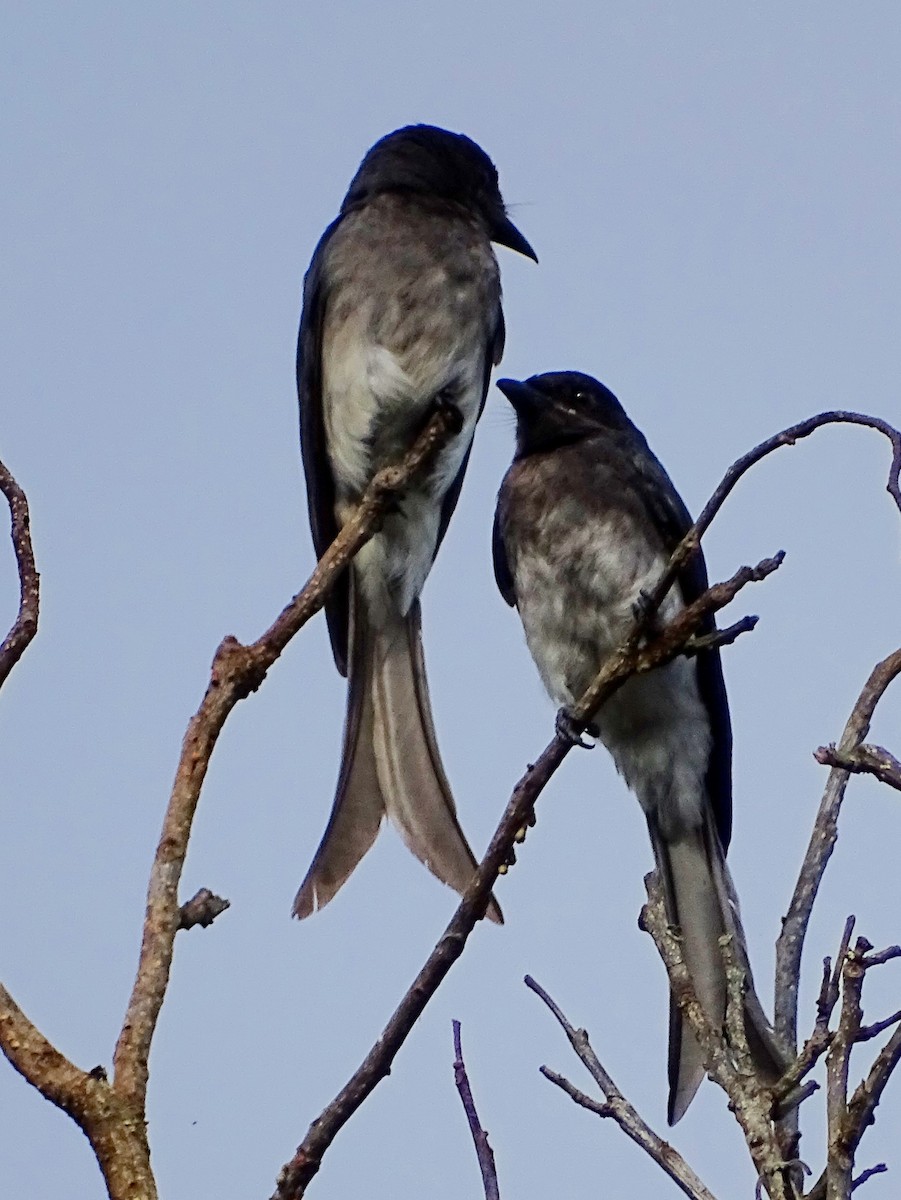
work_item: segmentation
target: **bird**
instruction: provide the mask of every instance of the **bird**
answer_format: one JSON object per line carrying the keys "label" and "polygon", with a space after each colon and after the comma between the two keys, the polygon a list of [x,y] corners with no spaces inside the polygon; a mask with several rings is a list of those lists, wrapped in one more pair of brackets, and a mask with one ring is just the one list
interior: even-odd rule
{"label": "bird", "polygon": [[[516,454],[500,488],[494,523],[493,553],[496,581],[504,600],[519,611],[528,647],[547,691],[559,708],[558,731],[576,738],[569,714],[594,679],[604,661],[628,636],[645,600],[693,520],[671,480],[613,393],[593,377],[574,370],[497,381],[516,414]],[[730,933],[748,978],[745,1020],[751,1052],[769,1080],[782,1075],[785,1060],[751,983],[737,898],[725,860],[732,822],[732,730],[719,650],[712,646],[630,679],[592,714],[591,732],[601,740],[644,812],[670,924],[681,929],[682,953],[701,1006],[717,1028],[723,1025],[726,1003],[726,975],[719,938]],[[705,1074],[702,1050],[670,997],[668,1121],[673,1125],[683,1116]],[[709,580],[700,550],[680,570],[655,619],[665,623],[705,591]],[[712,614],[699,632],[714,630]]]}
{"label": "bird", "polygon": [[[305,276],[297,355],[301,445],[313,542],[320,558],[348,519],[378,469],[398,461],[437,409],[445,409],[459,426],[423,477],[408,489],[335,586],[325,605],[334,663],[348,681],[341,765],[330,820],[292,909],[302,919],[329,902],[373,843],[386,814],[410,849],[436,877],[462,894],[478,867],[460,825],[434,731],[421,638],[420,594],[458,501],[476,424],[484,405],[492,368],[500,361],[505,337],[499,269],[492,242],[537,261],[535,251],[507,214],[494,163],[469,136],[418,123],[388,133],[368,150],[351,182],[338,215],[321,236]],[[500,923],[501,911],[492,896],[486,914]]]}

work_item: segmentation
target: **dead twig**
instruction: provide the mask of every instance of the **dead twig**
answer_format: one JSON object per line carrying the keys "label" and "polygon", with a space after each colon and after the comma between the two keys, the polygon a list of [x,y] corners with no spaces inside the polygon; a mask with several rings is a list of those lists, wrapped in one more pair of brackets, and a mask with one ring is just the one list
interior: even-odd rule
{"label": "dead twig", "polygon": [[6,498],[9,506],[11,522],[11,537],[17,564],[20,595],[17,618],[0,646],[0,687],[5,681],[38,630],[40,590],[31,537],[29,508],[26,495],[6,466],[0,461],[0,489]]}
{"label": "dead twig", "polygon": [[686,1195],[695,1200],[716,1200],[713,1195],[678,1152],[649,1126],[619,1090],[593,1050],[586,1029],[575,1029],[553,999],[531,976],[525,976],[525,983],[545,1004],[559,1023],[575,1052],[605,1096],[603,1103],[588,1096],[560,1074],[545,1066],[540,1067],[541,1074],[569,1095],[576,1103],[599,1116],[614,1120],[627,1136],[643,1149]]}
{"label": "dead twig", "polygon": [[192,898],[181,905],[179,913],[179,929],[189,929],[197,925],[205,928],[212,924],[215,919],[230,907],[230,902],[226,899],[217,896],[208,889],[203,887]]}
{"label": "dead twig", "polygon": [[839,768],[853,774],[867,773],[873,775],[881,781],[896,789],[901,791],[901,762],[882,746],[862,744],[851,752],[841,753],[834,744],[818,748],[814,755],[815,760],[822,765]]}
{"label": "dead twig", "polygon": [[452,1023],[455,1058],[454,1065],[455,1083],[466,1115],[476,1152],[482,1178],[485,1195],[485,1200],[499,1200],[499,1188],[494,1155],[488,1140],[488,1136],[479,1119],[462,1053],[461,1040],[461,1024],[455,1019]]}

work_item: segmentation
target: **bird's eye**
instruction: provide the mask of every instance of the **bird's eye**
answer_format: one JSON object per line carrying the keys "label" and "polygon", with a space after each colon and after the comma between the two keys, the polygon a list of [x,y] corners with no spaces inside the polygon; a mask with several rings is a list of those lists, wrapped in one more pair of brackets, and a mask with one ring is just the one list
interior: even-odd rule
{"label": "bird's eye", "polygon": [[576,393],[574,398],[578,402],[584,402],[588,400],[588,393],[584,391],[580,391]]}

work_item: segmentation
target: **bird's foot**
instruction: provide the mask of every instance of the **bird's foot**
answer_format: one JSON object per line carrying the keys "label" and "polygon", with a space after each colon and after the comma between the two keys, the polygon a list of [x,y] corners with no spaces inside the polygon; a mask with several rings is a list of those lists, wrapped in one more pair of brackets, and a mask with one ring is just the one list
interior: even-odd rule
{"label": "bird's foot", "polygon": [[572,745],[587,749],[594,749],[594,743],[585,740],[581,734],[586,733],[591,737],[596,739],[599,735],[598,727],[594,724],[576,720],[565,707],[561,707],[557,713],[555,723],[557,735]]}
{"label": "bird's foot", "polygon": [[651,622],[655,616],[657,610],[652,607],[650,592],[643,588],[639,591],[632,605],[632,614],[634,619],[640,626],[644,626]]}

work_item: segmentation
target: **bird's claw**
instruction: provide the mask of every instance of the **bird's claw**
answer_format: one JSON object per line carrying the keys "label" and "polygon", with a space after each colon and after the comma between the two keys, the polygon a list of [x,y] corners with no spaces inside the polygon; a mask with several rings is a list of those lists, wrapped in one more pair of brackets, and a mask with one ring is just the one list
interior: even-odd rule
{"label": "bird's claw", "polygon": [[594,749],[594,743],[585,740],[581,734],[586,733],[591,737],[597,738],[599,734],[597,726],[591,723],[576,720],[565,707],[561,707],[556,714],[555,726],[557,734],[571,745],[587,749]]}
{"label": "bird's claw", "polygon": [[639,591],[632,604],[632,611],[634,619],[639,625],[643,626],[648,623],[655,611],[652,606],[651,596],[647,589],[642,588]]}

